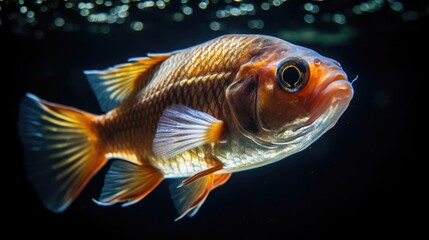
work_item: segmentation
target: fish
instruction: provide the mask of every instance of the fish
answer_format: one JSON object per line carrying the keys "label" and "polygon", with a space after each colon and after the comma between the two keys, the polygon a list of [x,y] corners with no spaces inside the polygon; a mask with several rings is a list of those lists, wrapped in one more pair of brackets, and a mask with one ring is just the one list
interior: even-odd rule
{"label": "fish", "polygon": [[194,217],[211,191],[227,182],[233,173],[252,169],[276,162],[305,149],[335,125],[353,98],[354,90],[345,72],[337,61],[323,56],[312,50],[272,36],[231,34],[219,37],[189,48],[161,54],[149,54],[144,57],[130,58],[128,62],[105,69],[84,71],[104,114],[96,115],[70,107],[46,101],[30,93],[24,96],[20,105],[18,125],[24,151],[25,163],[28,179],[46,208],[56,213],[65,211],[79,195],[94,175],[110,161],[100,196],[93,201],[103,207],[119,203],[126,207],[141,201],[165,179],[172,181],[169,190],[180,219],[186,216]]}

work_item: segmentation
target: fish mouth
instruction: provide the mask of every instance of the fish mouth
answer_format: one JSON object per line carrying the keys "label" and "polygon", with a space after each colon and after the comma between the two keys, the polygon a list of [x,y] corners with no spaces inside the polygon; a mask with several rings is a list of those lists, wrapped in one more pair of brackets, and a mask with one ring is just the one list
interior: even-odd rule
{"label": "fish mouth", "polygon": [[[311,114],[309,121],[311,123],[321,116],[327,111],[332,111],[332,106],[337,105],[342,106],[341,109],[346,109],[354,94],[353,88],[351,84],[347,79],[347,75],[341,70],[337,70],[330,73],[323,79],[321,84],[317,87],[310,98],[309,103],[309,110]],[[330,127],[334,125],[338,119],[333,119],[334,121]],[[339,114],[338,116],[338,117],[342,114]]]}
{"label": "fish mouth", "polygon": [[347,80],[347,76],[345,72],[341,70],[336,70],[328,74],[322,79],[321,84],[317,87],[313,93],[310,101],[312,102],[320,100],[317,98],[323,97],[326,95],[330,95],[343,98],[350,99],[353,97],[353,89],[350,82]]}

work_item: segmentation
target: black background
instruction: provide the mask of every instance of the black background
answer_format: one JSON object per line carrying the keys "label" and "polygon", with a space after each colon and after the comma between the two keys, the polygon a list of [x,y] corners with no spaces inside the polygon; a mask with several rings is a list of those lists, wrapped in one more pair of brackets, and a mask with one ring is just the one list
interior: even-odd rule
{"label": "black background", "polygon": [[[254,33],[275,35],[278,28],[298,27],[284,21],[279,9],[263,17],[267,27],[257,32],[241,27],[232,27],[220,32],[209,31],[202,17],[194,17],[179,24],[165,21],[150,25],[148,30],[138,33],[118,29],[110,34],[68,33],[57,31],[46,32],[44,38],[38,40],[26,35],[13,34],[5,22],[0,30],[2,42],[2,59],[8,63],[2,65],[3,101],[4,111],[2,117],[7,122],[2,126],[7,134],[2,165],[3,188],[2,192],[3,208],[6,213],[7,228],[14,226],[23,230],[13,232],[18,236],[29,233],[34,237],[58,238],[115,237],[122,239],[175,238],[200,239],[205,238],[238,237],[246,239],[252,237],[312,238],[391,237],[409,233],[405,226],[410,205],[406,200],[412,194],[405,182],[406,169],[415,159],[410,157],[411,147],[411,117],[416,113],[410,109],[422,95],[417,93],[426,77],[422,74],[423,62],[417,59],[423,52],[428,39],[422,36],[428,17],[406,23],[386,10],[349,20],[348,24],[359,30],[357,36],[348,44],[333,46],[310,44],[304,45],[341,62],[350,78],[359,75],[359,80],[354,84],[355,96],[347,110],[336,126],[308,149],[275,164],[249,171],[234,174],[228,183],[212,192],[196,217],[174,222],[177,215],[169,196],[166,180],[142,202],[126,208],[97,206],[90,199],[99,195],[106,167],[100,172],[68,210],[61,214],[52,214],[43,207],[25,176],[21,145],[16,132],[17,113],[19,102],[25,92],[31,92],[42,98],[96,113],[101,113],[94,94],[90,90],[82,71],[88,69],[101,69],[125,61],[130,57],[143,56],[148,52],[166,52],[187,47],[226,33]],[[316,28],[326,27],[321,22]]]}

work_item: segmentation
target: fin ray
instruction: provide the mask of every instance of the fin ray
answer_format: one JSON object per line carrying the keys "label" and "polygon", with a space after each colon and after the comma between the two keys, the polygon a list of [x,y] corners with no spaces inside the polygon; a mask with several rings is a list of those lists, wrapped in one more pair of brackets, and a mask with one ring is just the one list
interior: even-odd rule
{"label": "fin ray", "polygon": [[99,200],[96,201],[103,204],[100,205],[110,205],[121,201],[123,207],[131,205],[139,201],[149,194],[152,190],[156,188],[163,179],[163,175],[155,168],[148,166],[143,166],[124,161],[119,160],[114,162],[113,162],[105,178],[104,185]]}
{"label": "fin ray", "polygon": [[148,77],[143,77],[152,69],[172,55],[170,54],[161,54],[152,56],[132,59],[127,63],[114,66],[105,70],[94,70],[84,71],[92,88],[96,95],[102,110],[106,112],[111,110],[116,107],[122,102],[140,90],[149,82],[150,78]]}
{"label": "fin ray", "polygon": [[212,162],[214,162],[214,166],[198,173],[182,181],[181,185],[178,186],[178,188],[184,186],[182,185],[187,185],[195,181],[200,178],[213,173],[222,169],[223,168],[223,164],[219,161],[213,157],[209,157],[208,159]]}
{"label": "fin ray", "polygon": [[28,177],[34,188],[46,207],[53,212],[63,212],[79,194],[87,183],[92,177],[107,161],[105,157],[98,152],[96,137],[96,133],[93,126],[94,122],[94,115],[71,108],[47,102],[42,100],[31,94],[27,94],[21,102],[19,122],[19,132],[24,146],[27,172]]}
{"label": "fin ray", "polygon": [[217,187],[225,183],[230,177],[232,173],[218,174],[213,174],[213,173],[200,178],[199,178],[191,183],[180,188],[177,188],[177,184],[180,180],[173,181],[170,185],[170,193],[174,204],[180,216],[174,220],[177,221],[186,216],[193,217],[198,211],[204,202],[210,192]]}
{"label": "fin ray", "polygon": [[158,123],[158,126],[153,143],[153,150],[154,154],[160,157],[169,158],[188,150],[201,146],[205,144],[220,141],[224,126],[223,121],[217,119],[207,113],[195,110],[180,104],[174,104],[165,109]]}

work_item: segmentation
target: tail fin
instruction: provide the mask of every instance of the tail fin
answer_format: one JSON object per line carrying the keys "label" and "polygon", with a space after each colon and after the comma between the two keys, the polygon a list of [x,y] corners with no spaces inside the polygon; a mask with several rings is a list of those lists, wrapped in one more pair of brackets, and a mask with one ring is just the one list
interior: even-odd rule
{"label": "tail fin", "polygon": [[94,121],[95,116],[72,108],[46,102],[31,94],[27,93],[20,106],[19,127],[19,131],[24,147],[26,160],[27,174],[36,191],[46,207],[50,210],[57,213],[64,211],[79,194],[88,182],[106,162],[108,160],[100,153],[97,138],[97,134]]}

